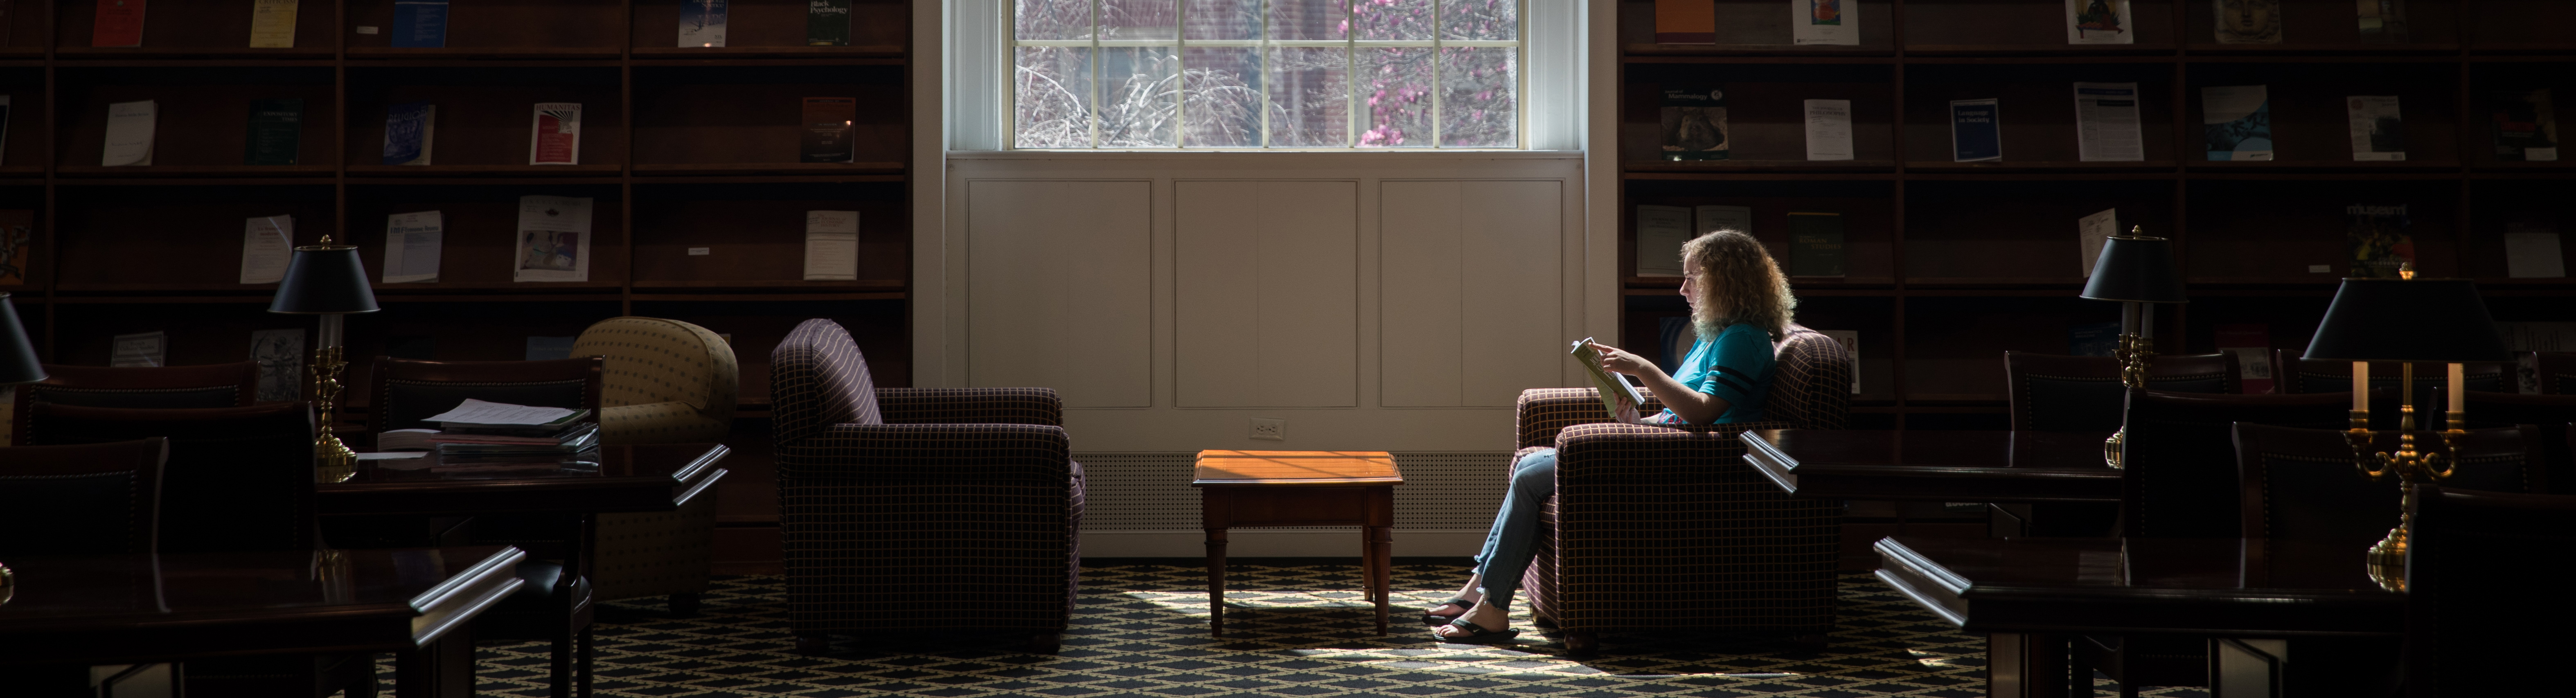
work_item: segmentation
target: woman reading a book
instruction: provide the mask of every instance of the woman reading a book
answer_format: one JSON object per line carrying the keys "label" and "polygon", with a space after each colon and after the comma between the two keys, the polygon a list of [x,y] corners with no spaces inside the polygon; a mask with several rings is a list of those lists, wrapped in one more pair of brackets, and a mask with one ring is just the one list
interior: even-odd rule
{"label": "woman reading a book", "polygon": [[[1680,291],[1689,305],[1697,340],[1680,363],[1679,375],[1668,375],[1644,357],[1612,347],[1593,344],[1603,370],[1638,377],[1668,408],[1659,414],[1639,420],[1633,407],[1621,411],[1620,421],[1691,426],[1762,420],[1763,405],[1774,374],[1773,342],[1786,334],[1795,304],[1785,277],[1762,245],[1747,233],[1721,229],[1688,241],[1681,249],[1686,272]],[[1521,457],[1477,563],[1479,567],[1454,598],[1424,612],[1436,638],[1450,642],[1488,642],[1518,635],[1507,627],[1509,602],[1535,555],[1540,510],[1555,490],[1556,451],[1544,447]]]}

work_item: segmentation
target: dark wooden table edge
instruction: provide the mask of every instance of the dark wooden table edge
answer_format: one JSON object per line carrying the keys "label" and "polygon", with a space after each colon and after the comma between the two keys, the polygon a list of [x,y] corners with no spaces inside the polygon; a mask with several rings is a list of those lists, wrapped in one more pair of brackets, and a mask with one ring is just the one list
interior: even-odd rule
{"label": "dark wooden table edge", "polygon": [[[526,552],[510,545],[461,573],[411,599],[408,605],[418,614],[413,621],[413,648],[428,646],[460,624],[467,623],[484,611],[499,603],[525,583],[516,573],[518,564],[526,559]],[[449,603],[465,596],[460,607]]]}
{"label": "dark wooden table edge", "polygon": [[[2118,502],[2119,471],[1949,466],[1797,465],[1757,431],[1749,430],[1738,434],[1747,447],[1742,459],[1793,498],[1988,502],[1997,503]],[[2054,480],[2099,483],[2109,491],[2097,496],[2085,496],[1971,493],[1931,491],[1918,493],[1888,492],[1873,488],[1839,489],[1837,478],[1872,478],[1939,483],[1956,483],[1983,478],[2010,478],[2017,481]],[[1805,482],[1811,478],[1822,482]]]}
{"label": "dark wooden table edge", "polygon": [[624,476],[589,478],[539,478],[476,480],[430,480],[384,483],[341,483],[316,485],[316,509],[324,515],[373,514],[451,514],[541,511],[547,508],[510,507],[476,508],[389,506],[373,500],[418,496],[469,488],[474,492],[500,496],[539,494],[546,492],[680,490],[667,508],[599,508],[596,513],[669,511],[686,504],[730,473],[728,469],[712,467],[730,454],[729,447],[713,443],[713,447],[667,477]]}

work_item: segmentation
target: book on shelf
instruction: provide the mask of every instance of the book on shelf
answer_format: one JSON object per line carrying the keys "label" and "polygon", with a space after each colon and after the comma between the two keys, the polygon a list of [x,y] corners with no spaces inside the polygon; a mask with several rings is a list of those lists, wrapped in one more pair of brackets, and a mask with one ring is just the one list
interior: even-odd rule
{"label": "book on shelf", "polygon": [[2566,276],[2560,235],[2544,222],[2509,222],[2502,236],[2509,278],[2562,278]]}
{"label": "book on shelf", "polygon": [[91,47],[139,47],[142,42],[142,34],[145,16],[145,0],[98,0],[95,10]]}
{"label": "book on shelf", "polygon": [[390,105],[386,119],[381,160],[382,165],[413,165],[426,166],[432,164],[436,107],[427,101]]}
{"label": "book on shelf", "polygon": [[586,282],[592,247],[592,197],[521,196],[513,278],[514,282]]}
{"label": "book on shelf", "polygon": [[150,100],[109,104],[101,166],[148,166],[152,164],[154,135],[157,118],[157,102]]}
{"label": "book on shelf", "polygon": [[1659,112],[1662,138],[1661,145],[1663,159],[1670,161],[1697,160],[1721,160],[1730,158],[1727,125],[1727,112],[1723,90],[1713,85],[1665,87]]}
{"label": "book on shelf", "polygon": [[2219,86],[2202,88],[2206,159],[2210,161],[2269,161],[2274,159],[2274,147],[2269,117],[2267,85]]}
{"label": "book on shelf", "polygon": [[2080,161],[2141,161],[2145,160],[2140,131],[2138,83],[2104,83],[2076,82],[2074,86]]}
{"label": "book on shelf", "polygon": [[580,139],[581,103],[536,103],[532,116],[532,130],[529,152],[529,165],[579,165]]}
{"label": "book on shelf", "polygon": [[162,331],[115,335],[111,339],[110,367],[166,367],[166,334]]}
{"label": "book on shelf", "polygon": [[1846,351],[1851,368],[1851,379],[1850,394],[1855,395],[1861,394],[1860,347],[1857,330],[1818,330],[1816,331],[1840,343]]}
{"label": "book on shelf", "polygon": [[1692,238],[1720,230],[1731,230],[1748,234],[1754,233],[1753,210],[1746,206],[1718,205],[1701,205],[1693,208],[1694,225],[1692,229]]}
{"label": "book on shelf", "polygon": [[801,163],[847,163],[853,161],[854,121],[857,111],[855,99],[847,97],[807,97],[802,100],[802,120],[804,127],[801,134],[799,154]]}
{"label": "book on shelf", "polygon": [[2402,161],[2406,159],[2406,143],[2398,96],[2348,96],[2346,102],[2354,161]]}
{"label": "book on shelf", "polygon": [[2211,0],[2215,18],[2214,37],[2218,44],[2279,44],[2282,36],[2281,0]]}
{"label": "book on shelf", "polygon": [[34,211],[25,209],[0,210],[0,286],[21,285],[28,283],[33,261],[32,250]]}
{"label": "book on shelf", "polygon": [[383,261],[382,284],[438,282],[443,248],[443,212],[434,210],[389,215]]}
{"label": "book on shelf", "polygon": [[1803,101],[1806,159],[1812,161],[1845,161],[1854,159],[1850,100],[1809,99]]}
{"label": "book on shelf", "polygon": [[807,211],[803,279],[809,281],[856,280],[859,215],[857,211],[816,211]]}
{"label": "book on shelf", "polygon": [[2068,355],[2109,357],[2115,354],[2122,324],[2117,321],[2106,322],[2073,324],[2068,327]]}
{"label": "book on shelf", "polygon": [[806,33],[808,46],[848,46],[851,41],[851,0],[807,0]]}
{"label": "book on shelf", "polygon": [[254,0],[249,43],[250,48],[293,48],[294,38],[299,0]]}
{"label": "book on shelf", "polygon": [[256,399],[260,401],[294,401],[302,399],[303,367],[305,352],[305,334],[302,328],[258,330],[251,332],[250,359],[258,365]]}
{"label": "book on shelf", "polygon": [[2236,324],[2221,324],[2213,326],[2213,338],[2219,351],[2236,355],[2239,363],[2241,392],[2245,394],[2266,394],[2274,392],[2275,375],[2271,360],[2271,348],[2267,323],[2240,323]]}
{"label": "book on shelf", "polygon": [[2415,261],[2415,251],[2412,245],[2407,205],[2373,205],[2355,204],[2347,207],[2348,229],[2348,244],[2352,253],[2351,278],[2401,278],[2400,269]]}
{"label": "book on shelf", "polygon": [[1658,324],[1658,333],[1660,356],[1658,367],[1669,375],[1679,375],[1681,364],[1696,342],[1696,333],[1692,326],[1692,319],[1687,315],[1660,317]]}
{"label": "book on shelf", "polygon": [[728,21],[728,0],[681,0],[679,10],[677,46],[718,48],[726,46],[726,29]]}
{"label": "book on shelf", "polygon": [[1951,130],[1955,162],[2000,161],[1999,98],[1950,100]]}
{"label": "book on shelf", "polygon": [[1790,277],[1844,277],[1846,252],[1842,214],[1837,212],[1788,212],[1790,239]]}
{"label": "book on shelf", "polygon": [[2557,161],[2556,129],[2552,96],[2550,88],[2499,90],[2492,93],[2495,156],[2500,161]]}
{"label": "book on shelf", "polygon": [[2537,372],[2536,357],[2532,352],[2576,352],[2576,322],[2495,322],[2507,349],[2516,354],[2519,367],[2519,393],[2536,394],[2540,392],[2540,377]]}
{"label": "book on shelf", "polygon": [[239,274],[239,284],[261,284],[276,283],[282,280],[291,259],[294,235],[294,219],[292,215],[249,217],[245,223],[245,232]]}
{"label": "book on shelf", "polygon": [[448,0],[395,0],[391,30],[391,46],[398,48],[444,48],[450,6]]}
{"label": "book on shelf", "polygon": [[553,360],[570,358],[573,347],[577,337],[554,336],[527,336],[525,340],[524,360],[530,361]]}
{"label": "book on shelf", "polygon": [[[7,138],[8,124],[11,114],[11,95],[0,95],[0,155],[5,155]],[[5,16],[0,16],[0,19],[5,19]],[[0,34],[5,34],[5,31],[0,31]],[[0,46],[5,46],[5,43],[0,43]],[[1,3],[7,0],[0,0]]]}
{"label": "book on shelf", "polygon": [[2067,44],[2134,44],[2133,0],[2063,0],[2065,9],[2065,31]]}
{"label": "book on shelf", "polygon": [[1599,352],[1595,349],[1593,338],[1587,337],[1573,343],[1569,354],[1586,372],[1607,412],[1622,423],[1635,423],[1639,421],[1639,408],[1643,403],[1643,395],[1622,378],[1601,368]]}
{"label": "book on shelf", "polygon": [[1638,276],[1675,277],[1684,276],[1680,254],[1681,246],[1692,237],[1693,211],[1686,207],[1650,205],[1638,205],[1636,209],[1634,262],[1635,272]]}
{"label": "book on shelf", "polygon": [[244,165],[298,165],[299,157],[303,100],[298,98],[252,100],[249,105]]}
{"label": "book on shelf", "polygon": [[1859,45],[1858,0],[1789,0],[1791,15],[1792,41],[1793,45]]}
{"label": "book on shelf", "polygon": [[2360,40],[2365,43],[2407,43],[2409,30],[2404,0],[2356,0]]}
{"label": "book on shelf", "polygon": [[1716,21],[1714,3],[1710,0],[1654,0],[1654,39],[1656,43],[1675,44],[1714,44]]}
{"label": "book on shelf", "polygon": [[2079,219],[2079,231],[2080,277],[2088,279],[2097,264],[2101,252],[2107,244],[2107,238],[2120,234],[2116,207],[2085,216]]}

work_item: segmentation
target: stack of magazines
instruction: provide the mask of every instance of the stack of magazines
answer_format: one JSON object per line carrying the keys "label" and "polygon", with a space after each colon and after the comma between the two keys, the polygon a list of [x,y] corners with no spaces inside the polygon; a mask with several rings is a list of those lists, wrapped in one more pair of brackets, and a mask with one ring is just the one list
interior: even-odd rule
{"label": "stack of magazines", "polygon": [[429,418],[441,427],[438,432],[425,435],[427,444],[438,453],[441,466],[520,464],[536,465],[586,461],[598,462],[598,425],[588,420],[591,410],[532,407],[468,400],[457,409]]}

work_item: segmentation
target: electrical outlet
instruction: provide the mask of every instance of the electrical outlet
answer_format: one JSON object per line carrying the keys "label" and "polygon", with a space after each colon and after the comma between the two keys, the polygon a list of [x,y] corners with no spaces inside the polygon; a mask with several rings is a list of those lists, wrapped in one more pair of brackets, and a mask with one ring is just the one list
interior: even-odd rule
{"label": "electrical outlet", "polygon": [[1250,438],[1256,440],[1285,441],[1284,428],[1285,420],[1277,418],[1251,418],[1251,429]]}

